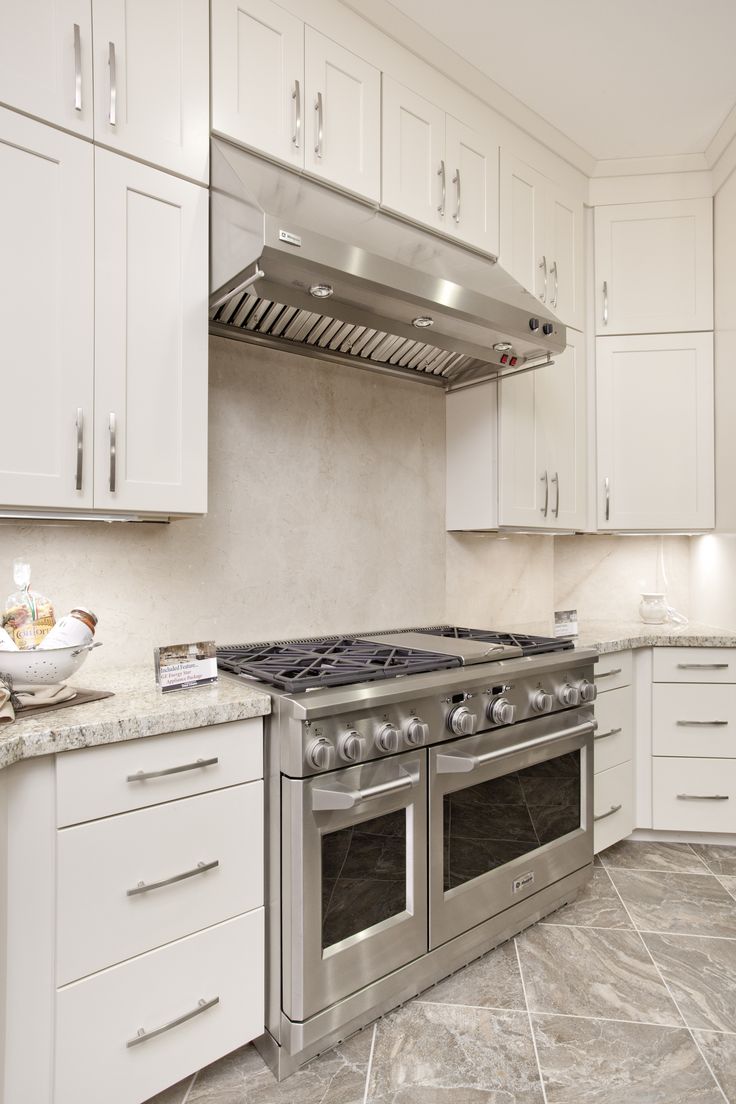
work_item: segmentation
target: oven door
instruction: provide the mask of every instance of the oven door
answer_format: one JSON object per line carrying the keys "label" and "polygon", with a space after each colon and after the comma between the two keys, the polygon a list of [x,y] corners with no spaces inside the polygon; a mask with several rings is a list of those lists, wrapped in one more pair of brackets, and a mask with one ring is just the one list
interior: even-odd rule
{"label": "oven door", "polygon": [[430,948],[434,948],[593,861],[593,718],[589,708],[543,718],[431,748],[430,755]]}
{"label": "oven door", "polygon": [[426,753],[424,749],[377,762],[352,767],[302,781],[282,777],[282,918],[283,1011],[292,1021],[301,1021],[423,954],[427,949]]}

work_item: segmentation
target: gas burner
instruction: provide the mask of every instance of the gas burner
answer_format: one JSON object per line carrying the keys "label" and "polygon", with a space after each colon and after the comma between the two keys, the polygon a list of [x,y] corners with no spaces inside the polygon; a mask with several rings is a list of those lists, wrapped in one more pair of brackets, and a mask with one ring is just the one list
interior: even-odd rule
{"label": "gas burner", "polygon": [[554,638],[516,633],[507,633],[490,630],[451,626],[440,626],[440,627],[412,630],[420,633],[437,637],[473,640],[521,648],[524,656],[574,649],[574,641],[569,638]]}

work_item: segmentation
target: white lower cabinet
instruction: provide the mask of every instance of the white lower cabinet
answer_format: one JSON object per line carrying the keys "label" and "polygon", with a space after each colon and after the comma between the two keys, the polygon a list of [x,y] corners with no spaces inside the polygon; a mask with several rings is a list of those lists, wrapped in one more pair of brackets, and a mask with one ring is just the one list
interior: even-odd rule
{"label": "white lower cabinet", "polygon": [[604,771],[595,776],[594,819],[594,851],[597,853],[631,834],[635,826],[633,764],[629,761]]}
{"label": "white lower cabinet", "polygon": [[633,699],[631,687],[622,687],[598,695],[595,706],[595,713],[598,727],[594,737],[594,761],[596,774],[633,759]]}
{"label": "white lower cabinet", "polygon": [[713,759],[657,756],[653,763],[653,829],[699,832],[732,833],[736,832],[736,759]]}
{"label": "white lower cabinet", "polygon": [[58,990],[56,1006],[55,1085],[54,1104],[138,1104],[263,1032],[263,1003],[264,939],[263,908],[258,909]]}
{"label": "white lower cabinet", "polygon": [[598,693],[595,704],[597,727],[594,737],[594,849],[596,853],[627,837],[635,826],[634,737],[633,671],[631,651],[603,655],[596,665],[595,676]]}

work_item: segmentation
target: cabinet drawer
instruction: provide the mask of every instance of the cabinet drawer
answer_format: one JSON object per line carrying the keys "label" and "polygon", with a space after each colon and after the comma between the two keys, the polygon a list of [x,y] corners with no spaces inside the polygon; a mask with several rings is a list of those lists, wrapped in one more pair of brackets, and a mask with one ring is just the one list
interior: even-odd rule
{"label": "cabinet drawer", "polygon": [[64,984],[257,907],[263,904],[263,783],[259,781],[58,831],[57,946],[57,985]]}
{"label": "cabinet drawer", "polygon": [[262,1033],[264,1020],[264,952],[263,909],[259,909],[57,991],[54,1104],[133,1104],[144,1100]]}
{"label": "cabinet drawer", "polygon": [[595,682],[599,693],[615,689],[622,686],[630,685],[632,681],[632,655],[630,651],[606,654],[601,656],[595,666],[594,673]]}
{"label": "cabinet drawer", "polygon": [[653,760],[653,829],[732,833],[736,824],[736,760],[658,757]]}
{"label": "cabinet drawer", "polygon": [[181,798],[256,779],[262,776],[262,718],[253,718],[94,748],[76,750],[57,756],[57,825],[61,827]]}
{"label": "cabinet drawer", "polygon": [[632,762],[626,762],[596,774],[594,781],[594,839],[594,851],[597,853],[630,834],[634,827],[634,791]]}
{"label": "cabinet drawer", "polygon": [[595,714],[598,726],[594,739],[594,769],[596,774],[632,759],[633,753],[633,704],[631,687],[622,687],[599,695],[595,704]]}
{"label": "cabinet drawer", "polygon": [[736,758],[736,687],[728,684],[654,684],[653,689],[653,755],[658,756],[688,756],[706,758]]}
{"label": "cabinet drawer", "polygon": [[653,682],[718,683],[736,683],[736,649],[730,648],[654,648],[653,653]]}

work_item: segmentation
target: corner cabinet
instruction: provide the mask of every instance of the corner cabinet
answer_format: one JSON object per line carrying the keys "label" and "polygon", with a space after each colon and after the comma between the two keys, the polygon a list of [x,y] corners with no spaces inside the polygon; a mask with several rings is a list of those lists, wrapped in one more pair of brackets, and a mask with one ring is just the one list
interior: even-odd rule
{"label": "corner cabinet", "polygon": [[700,530],[714,527],[714,446],[713,335],[707,332],[598,338],[596,343],[597,407],[597,522],[600,530]]}
{"label": "corner cabinet", "polygon": [[568,346],[563,353],[555,356],[554,363],[499,383],[499,524],[503,526],[559,530],[582,529],[586,524],[586,396],[585,341],[581,334],[568,330]]}

